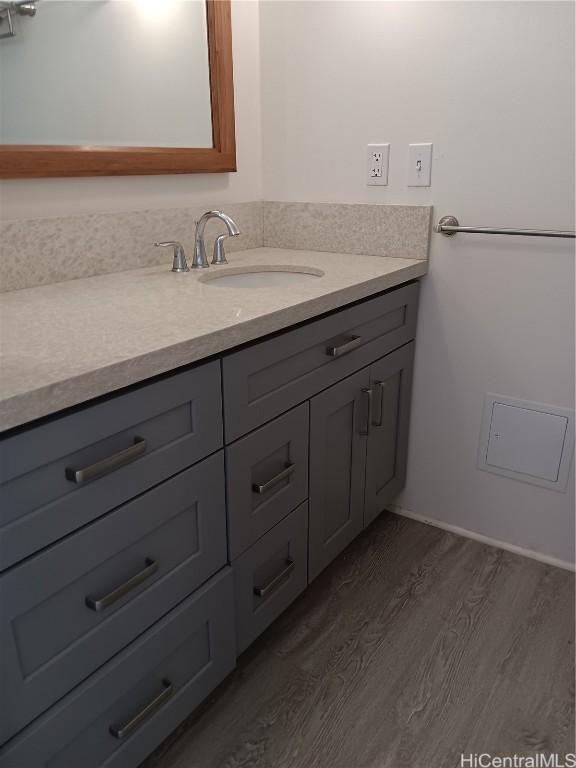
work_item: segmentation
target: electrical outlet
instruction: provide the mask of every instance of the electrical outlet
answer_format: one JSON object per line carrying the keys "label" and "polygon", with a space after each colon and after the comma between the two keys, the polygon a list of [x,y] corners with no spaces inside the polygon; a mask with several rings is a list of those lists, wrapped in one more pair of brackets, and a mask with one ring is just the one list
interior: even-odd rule
{"label": "electrical outlet", "polygon": [[417,143],[409,145],[408,186],[422,186],[427,187],[431,185],[432,143]]}
{"label": "electrical outlet", "polygon": [[388,185],[388,179],[389,153],[390,146],[387,142],[386,144],[367,144],[367,185]]}

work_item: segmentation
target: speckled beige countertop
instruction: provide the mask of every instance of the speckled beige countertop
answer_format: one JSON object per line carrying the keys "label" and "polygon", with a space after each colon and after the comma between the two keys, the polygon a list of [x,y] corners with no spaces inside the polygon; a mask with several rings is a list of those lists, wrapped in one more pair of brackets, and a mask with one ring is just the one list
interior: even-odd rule
{"label": "speckled beige countertop", "polygon": [[5,293],[0,298],[0,432],[225,350],[426,274],[427,260],[260,248],[231,254],[230,268],[264,264],[311,267],[324,271],[324,277],[280,288],[222,288],[200,280],[228,267],[177,274],[170,272],[170,264],[93,277]]}

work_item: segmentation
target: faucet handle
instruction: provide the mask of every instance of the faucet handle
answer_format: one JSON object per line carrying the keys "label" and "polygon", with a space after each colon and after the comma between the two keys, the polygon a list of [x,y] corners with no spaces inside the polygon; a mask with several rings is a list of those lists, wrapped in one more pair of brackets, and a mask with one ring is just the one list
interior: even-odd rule
{"label": "faucet handle", "polygon": [[228,263],[226,257],[224,244],[224,240],[229,236],[226,234],[222,234],[215,239],[214,246],[212,262],[211,261],[212,265],[224,265]]}
{"label": "faucet handle", "polygon": [[189,270],[184,249],[181,243],[177,241],[166,241],[164,242],[158,242],[154,243],[154,247],[173,247],[174,251],[173,256],[172,272],[188,272]]}

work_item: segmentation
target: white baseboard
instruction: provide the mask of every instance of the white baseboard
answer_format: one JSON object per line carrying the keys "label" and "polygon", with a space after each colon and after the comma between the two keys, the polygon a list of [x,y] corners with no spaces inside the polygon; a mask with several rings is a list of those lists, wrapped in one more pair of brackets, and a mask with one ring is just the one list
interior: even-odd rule
{"label": "white baseboard", "polygon": [[560,568],[574,572],[576,569],[576,564],[505,542],[491,538],[487,536],[434,519],[428,518],[405,509],[396,504],[391,504],[387,506],[391,512],[453,533],[492,546]]}

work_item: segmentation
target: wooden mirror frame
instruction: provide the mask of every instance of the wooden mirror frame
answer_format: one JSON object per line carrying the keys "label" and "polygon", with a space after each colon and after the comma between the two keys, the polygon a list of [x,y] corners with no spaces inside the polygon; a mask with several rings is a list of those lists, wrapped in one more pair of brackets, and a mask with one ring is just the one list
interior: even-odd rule
{"label": "wooden mirror frame", "polygon": [[213,148],[108,147],[61,145],[0,145],[0,179],[28,179],[32,178],[206,173],[230,172],[236,170],[235,134],[230,0],[206,0],[211,101]]}

